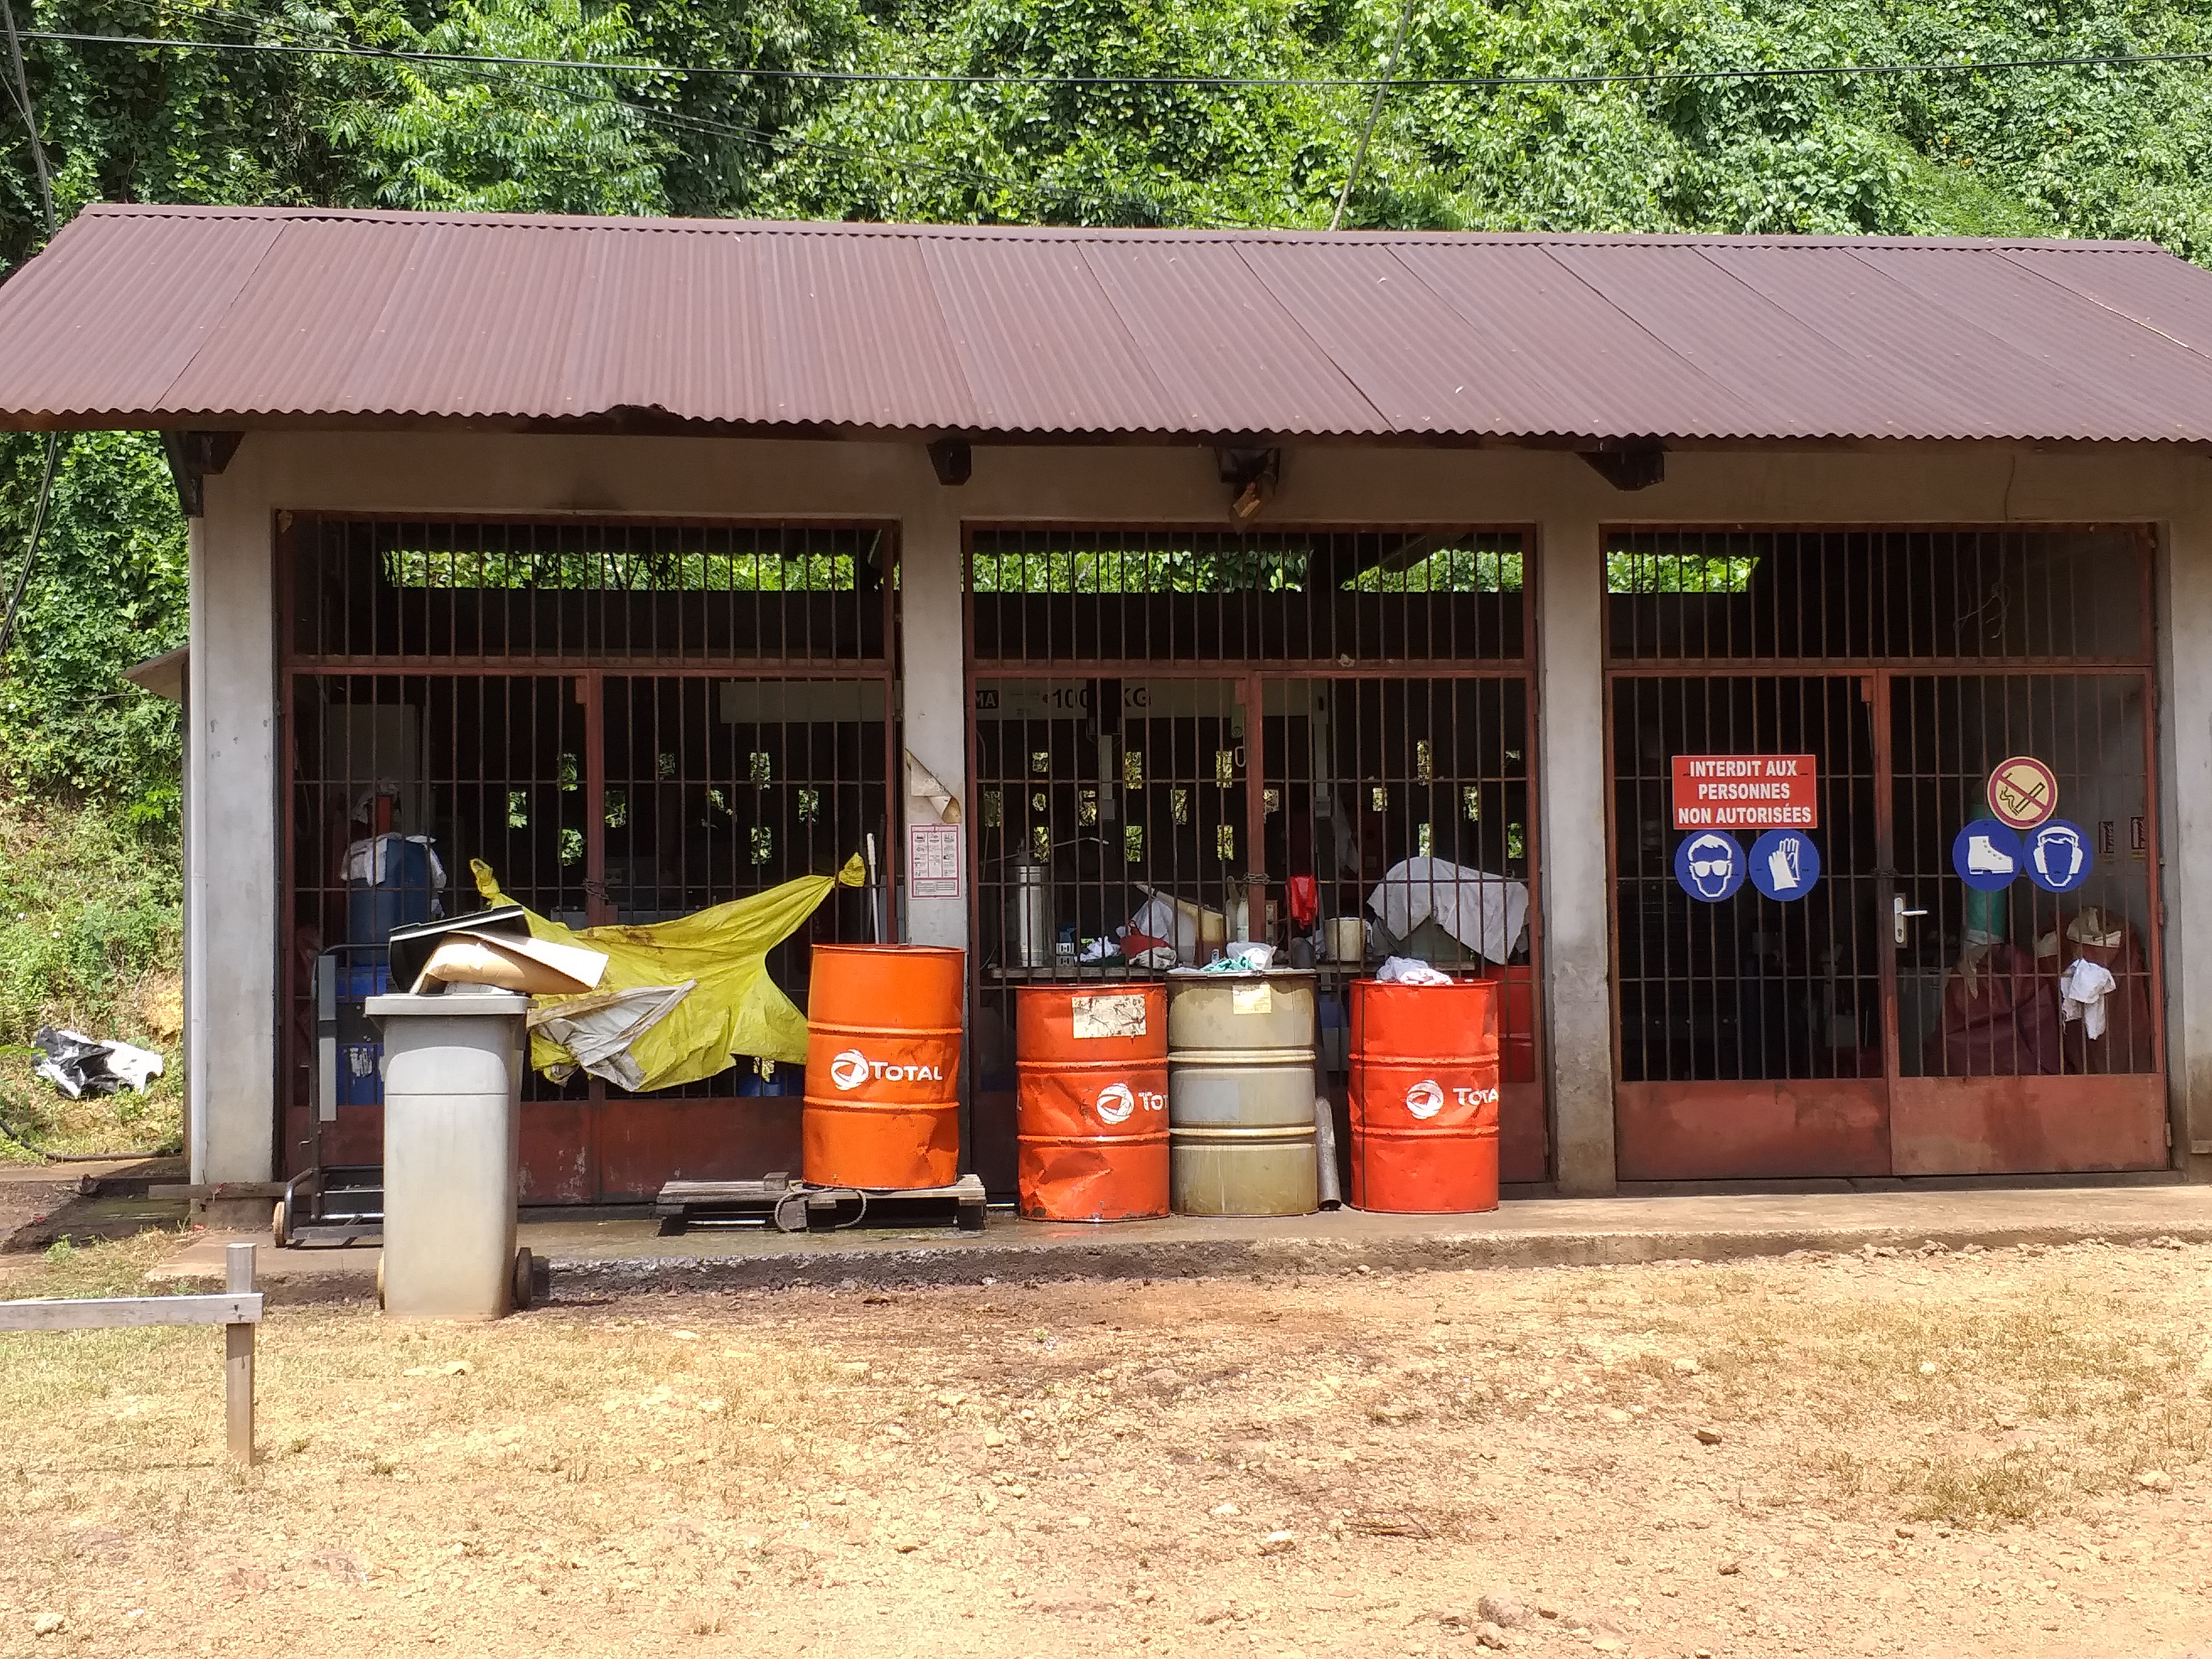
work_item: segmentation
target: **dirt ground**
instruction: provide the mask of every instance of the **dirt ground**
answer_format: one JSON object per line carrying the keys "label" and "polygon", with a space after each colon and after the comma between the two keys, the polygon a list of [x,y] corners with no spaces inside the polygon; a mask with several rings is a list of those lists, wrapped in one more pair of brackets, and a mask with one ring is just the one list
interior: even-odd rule
{"label": "dirt ground", "polygon": [[[273,1308],[259,1342],[262,1465],[234,1474],[221,1457],[220,1336],[210,1330],[0,1337],[0,1653],[760,1653],[812,1656],[1480,1654],[2057,1656],[2212,1656],[2212,1249],[2088,1247],[1799,1257],[1753,1265],[769,1293],[565,1300],[490,1327],[401,1327],[361,1306]],[[42,1269],[49,1293],[88,1293],[136,1280],[159,1241],[62,1254]]]}

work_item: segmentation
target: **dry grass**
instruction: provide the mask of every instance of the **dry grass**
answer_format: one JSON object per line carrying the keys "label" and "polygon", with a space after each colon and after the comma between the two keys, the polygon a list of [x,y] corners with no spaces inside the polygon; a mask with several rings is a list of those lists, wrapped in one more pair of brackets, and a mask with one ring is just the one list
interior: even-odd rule
{"label": "dry grass", "polygon": [[1818,1442],[1809,1462],[1830,1475],[1840,1499],[1893,1498],[1908,1516],[1968,1527],[2029,1520],[2080,1498],[2131,1488],[2141,1474],[2193,1468],[2212,1452],[2212,1369],[2205,1365],[2207,1322],[2199,1305],[2144,1306],[2140,1291],[2094,1283],[2057,1264],[2038,1273],[2035,1295],[2005,1294],[1991,1306],[1989,1268],[1969,1257],[1953,1263],[1909,1298],[1855,1294],[1851,1279],[1826,1273],[1808,1282],[1778,1281],[1771,1268],[1684,1273],[1659,1290],[1652,1328],[1699,1353],[1717,1411],[1747,1425],[1808,1434]]}
{"label": "dry grass", "polygon": [[[1540,1646],[1593,1638],[1680,1653],[2045,1652],[2045,1614],[2110,1593],[2101,1626],[2132,1654],[2185,1653],[2176,1631],[2209,1628],[2199,1463],[2208,1449],[2206,1251],[2130,1251],[1345,1279],[667,1297],[554,1307],[489,1327],[403,1327],[359,1307],[275,1308],[260,1344],[263,1464],[234,1475],[220,1457],[220,1340],[206,1330],[0,1338],[0,1651],[43,1609],[81,1652],[264,1650],[265,1632],[334,1622],[349,1649],[546,1654],[748,1644],[905,1654],[1313,1651],[1462,1646],[1472,1597],[1495,1586],[1556,1601],[1563,1620],[1516,1634]],[[40,1264],[43,1289],[91,1292],[136,1275],[150,1245],[77,1251]],[[2123,1572],[2122,1544],[2163,1540],[2156,1581]]]}

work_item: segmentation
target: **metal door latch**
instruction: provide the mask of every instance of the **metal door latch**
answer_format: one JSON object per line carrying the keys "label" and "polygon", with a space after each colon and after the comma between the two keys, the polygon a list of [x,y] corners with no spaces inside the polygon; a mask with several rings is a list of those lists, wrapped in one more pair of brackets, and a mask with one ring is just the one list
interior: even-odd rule
{"label": "metal door latch", "polygon": [[1900,946],[1908,943],[1907,918],[1923,916],[1929,913],[1923,908],[1909,908],[1905,896],[1896,895],[1893,899],[1894,944]]}

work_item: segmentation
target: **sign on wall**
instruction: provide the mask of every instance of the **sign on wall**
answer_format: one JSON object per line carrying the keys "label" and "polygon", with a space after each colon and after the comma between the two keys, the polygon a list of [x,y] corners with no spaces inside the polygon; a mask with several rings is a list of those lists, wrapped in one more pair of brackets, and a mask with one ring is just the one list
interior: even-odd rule
{"label": "sign on wall", "polygon": [[1807,754],[1786,756],[1675,756],[1673,761],[1674,827],[1678,830],[1789,828],[1811,830],[1818,827],[1816,757]]}
{"label": "sign on wall", "polygon": [[1692,896],[1711,903],[1731,898],[1744,884],[1748,866],[1744,849],[1733,836],[1723,830],[1701,830],[1687,836],[1675,849],[1674,870],[1678,884]]}
{"label": "sign on wall", "polygon": [[909,824],[908,896],[912,898],[958,899],[961,895],[961,827],[956,824]]}
{"label": "sign on wall", "polygon": [[1818,882],[1821,867],[1819,852],[1810,836],[1795,830],[1769,830],[1754,842],[1748,854],[1749,878],[1759,891],[1770,899],[1785,902],[1804,897]]}
{"label": "sign on wall", "polygon": [[1993,817],[2011,830],[2026,831],[2036,828],[2051,817],[2058,802],[2056,776],[2046,764],[2033,757],[2017,756],[2001,762],[1992,771],[1987,783],[1987,798]]}

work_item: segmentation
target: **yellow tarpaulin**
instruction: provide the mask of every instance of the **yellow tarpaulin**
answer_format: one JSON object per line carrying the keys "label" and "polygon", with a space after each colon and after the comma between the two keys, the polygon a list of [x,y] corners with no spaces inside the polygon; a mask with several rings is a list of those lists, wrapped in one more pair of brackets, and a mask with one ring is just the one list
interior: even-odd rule
{"label": "yellow tarpaulin", "polygon": [[[757,895],[667,921],[639,927],[612,926],[575,930],[525,910],[533,938],[586,947],[606,954],[609,965],[597,994],[696,982],[674,1009],[634,1040],[629,1053],[642,1074],[641,1092],[712,1078],[746,1055],[803,1065],[806,1044],[805,1018],[770,978],[765,964],[766,953],[803,924],[836,885],[864,886],[866,868],[857,854],[835,876],[805,876]],[[541,1032],[532,1031],[530,1062],[534,1070],[575,1064],[574,1056]],[[509,904],[489,865],[476,860],[471,863],[478,892],[489,905]],[[533,1012],[583,999],[535,997]]]}

